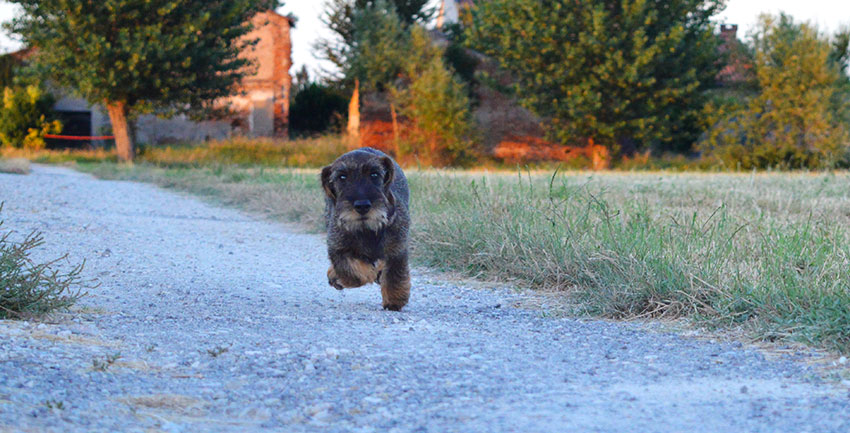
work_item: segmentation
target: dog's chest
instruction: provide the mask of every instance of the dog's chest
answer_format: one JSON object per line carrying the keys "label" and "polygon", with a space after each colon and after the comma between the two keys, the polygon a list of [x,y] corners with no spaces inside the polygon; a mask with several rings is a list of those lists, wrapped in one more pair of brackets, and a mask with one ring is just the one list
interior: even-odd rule
{"label": "dog's chest", "polygon": [[348,247],[347,249],[352,252],[355,256],[365,259],[369,262],[373,262],[379,259],[383,259],[385,255],[384,250],[385,239],[384,230],[377,233],[370,231],[360,232],[347,236],[346,243]]}

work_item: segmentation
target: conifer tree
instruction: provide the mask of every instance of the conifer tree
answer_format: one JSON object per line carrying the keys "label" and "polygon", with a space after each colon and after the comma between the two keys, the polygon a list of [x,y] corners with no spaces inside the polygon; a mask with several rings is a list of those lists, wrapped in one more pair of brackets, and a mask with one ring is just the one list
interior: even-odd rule
{"label": "conifer tree", "polygon": [[722,0],[492,0],[479,3],[473,10],[472,23],[466,34],[469,46],[496,60],[502,68],[512,73],[517,98],[527,108],[546,119],[552,138],[565,144],[577,144],[589,139],[612,148],[628,142],[639,148],[651,146],[663,149],[689,149],[699,133],[699,113],[704,103],[703,90],[714,85],[719,66],[717,48],[718,38],[713,32],[711,18],[722,9]]}

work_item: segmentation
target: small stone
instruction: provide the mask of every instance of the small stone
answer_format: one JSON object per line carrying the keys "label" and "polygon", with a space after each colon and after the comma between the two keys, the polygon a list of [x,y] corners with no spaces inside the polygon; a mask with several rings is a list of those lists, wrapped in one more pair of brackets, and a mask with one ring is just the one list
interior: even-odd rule
{"label": "small stone", "polygon": [[305,412],[308,416],[313,417],[323,412],[327,412],[333,406],[328,403],[319,403],[306,408]]}
{"label": "small stone", "polygon": [[838,360],[838,363],[842,365],[846,364],[847,362],[847,358],[845,356],[841,356]]}

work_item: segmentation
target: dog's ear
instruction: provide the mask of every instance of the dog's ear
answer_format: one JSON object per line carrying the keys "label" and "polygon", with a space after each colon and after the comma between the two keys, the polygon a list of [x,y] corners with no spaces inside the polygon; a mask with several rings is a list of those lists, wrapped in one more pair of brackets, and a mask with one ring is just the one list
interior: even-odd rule
{"label": "dog's ear", "polygon": [[384,175],[383,186],[386,191],[390,191],[390,187],[394,179],[395,173],[395,167],[393,161],[388,157],[384,155],[381,159],[381,164],[384,169]]}
{"label": "dog's ear", "polygon": [[331,200],[335,201],[336,197],[331,185],[330,177],[331,177],[333,171],[331,166],[327,166],[322,169],[321,174],[321,181],[323,189],[325,193]]}

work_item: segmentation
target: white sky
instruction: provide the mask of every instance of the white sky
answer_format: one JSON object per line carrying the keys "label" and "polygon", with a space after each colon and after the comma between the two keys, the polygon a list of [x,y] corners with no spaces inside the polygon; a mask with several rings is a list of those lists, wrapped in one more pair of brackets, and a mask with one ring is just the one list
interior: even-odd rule
{"label": "white sky", "polygon": [[[726,9],[718,18],[720,23],[736,24],[740,25],[740,33],[743,37],[756,21],[758,15],[763,12],[776,13],[783,11],[800,20],[806,20],[818,25],[822,30],[833,32],[841,25],[850,25],[850,1],[846,0],[729,0]],[[284,6],[278,11],[286,14],[291,13],[299,19],[296,28],[292,33],[294,66],[291,72],[294,73],[306,64],[313,75],[320,69],[330,67],[312,55],[312,46],[315,40],[328,33],[319,18],[324,6],[325,0],[284,0]],[[19,44],[0,31],[0,54],[19,48]],[[15,13],[14,7],[6,1],[0,0],[0,23],[9,20]]]}

